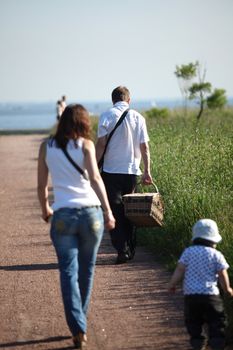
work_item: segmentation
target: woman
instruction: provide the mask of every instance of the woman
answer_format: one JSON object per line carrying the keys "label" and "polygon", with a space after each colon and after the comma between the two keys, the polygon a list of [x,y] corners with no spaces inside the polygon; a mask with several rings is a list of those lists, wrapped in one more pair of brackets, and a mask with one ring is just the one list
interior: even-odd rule
{"label": "woman", "polygon": [[[61,289],[67,324],[72,334],[75,347],[81,349],[86,340],[87,321],[86,317],[92,286],[97,253],[104,229],[109,230],[113,229],[115,225],[115,220],[110,209],[104,185],[100,176],[96,160],[94,144],[90,139],[90,120],[87,110],[81,105],[76,104],[67,106],[60,119],[55,136],[42,143],[40,147],[38,165],[38,195],[42,211],[42,218],[47,222],[52,215],[50,235],[57,255],[60,274]],[[48,173],[51,174],[54,196],[54,202],[51,209],[48,198]],[[64,154],[64,148],[80,168],[88,172],[89,180],[79,172]]]}

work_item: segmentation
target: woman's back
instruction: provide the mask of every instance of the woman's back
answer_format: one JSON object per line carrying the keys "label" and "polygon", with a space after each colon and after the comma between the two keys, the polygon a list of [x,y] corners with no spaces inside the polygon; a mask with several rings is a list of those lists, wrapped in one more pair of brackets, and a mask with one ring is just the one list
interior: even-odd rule
{"label": "woman's back", "polygon": [[[50,139],[47,144],[46,155],[46,162],[51,175],[54,195],[53,209],[55,210],[66,207],[73,208],[79,208],[89,206],[101,205],[99,199],[90,185],[90,182],[85,179],[74,167],[66,157],[61,149],[57,147],[55,139]],[[72,140],[69,141],[66,148],[73,160],[84,170],[83,138],[79,138],[76,143]]]}

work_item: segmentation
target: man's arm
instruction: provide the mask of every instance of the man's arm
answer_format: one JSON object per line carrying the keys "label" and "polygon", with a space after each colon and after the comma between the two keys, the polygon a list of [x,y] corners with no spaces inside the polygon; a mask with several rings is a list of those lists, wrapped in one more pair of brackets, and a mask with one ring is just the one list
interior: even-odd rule
{"label": "man's arm", "polygon": [[104,136],[99,138],[98,139],[96,145],[96,154],[97,164],[101,158],[104,151],[107,140],[107,135]]}
{"label": "man's arm", "polygon": [[145,184],[150,184],[152,183],[152,179],[150,171],[150,153],[149,146],[147,142],[140,144],[140,149],[144,166],[144,170],[142,176],[142,183]]}

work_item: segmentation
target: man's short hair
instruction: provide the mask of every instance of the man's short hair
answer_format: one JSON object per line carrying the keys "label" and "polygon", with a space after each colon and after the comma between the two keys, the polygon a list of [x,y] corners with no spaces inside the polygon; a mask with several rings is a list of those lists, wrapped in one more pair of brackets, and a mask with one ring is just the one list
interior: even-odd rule
{"label": "man's short hair", "polygon": [[113,104],[114,104],[120,101],[128,101],[130,97],[130,93],[128,89],[125,87],[123,86],[119,86],[113,90],[112,93],[112,100]]}

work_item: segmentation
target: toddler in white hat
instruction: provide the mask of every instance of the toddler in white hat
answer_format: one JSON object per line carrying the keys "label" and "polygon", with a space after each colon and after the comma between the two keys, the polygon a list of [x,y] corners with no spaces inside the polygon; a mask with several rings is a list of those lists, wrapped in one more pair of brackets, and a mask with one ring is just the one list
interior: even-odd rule
{"label": "toddler in white hat", "polygon": [[183,280],[184,308],[185,325],[190,336],[190,342],[192,349],[199,350],[204,350],[207,344],[207,340],[203,330],[203,325],[207,323],[208,329],[208,345],[213,350],[223,350],[225,345],[225,336],[226,318],[223,303],[218,286],[218,281],[224,291],[228,296],[233,296],[233,291],[230,285],[227,270],[229,266],[221,252],[215,249],[217,244],[222,240],[216,222],[210,219],[201,219],[193,226],[192,245],[184,250],[178,262],[176,269],[173,274],[169,284],[169,291],[174,293],[176,285],[179,281]]}

